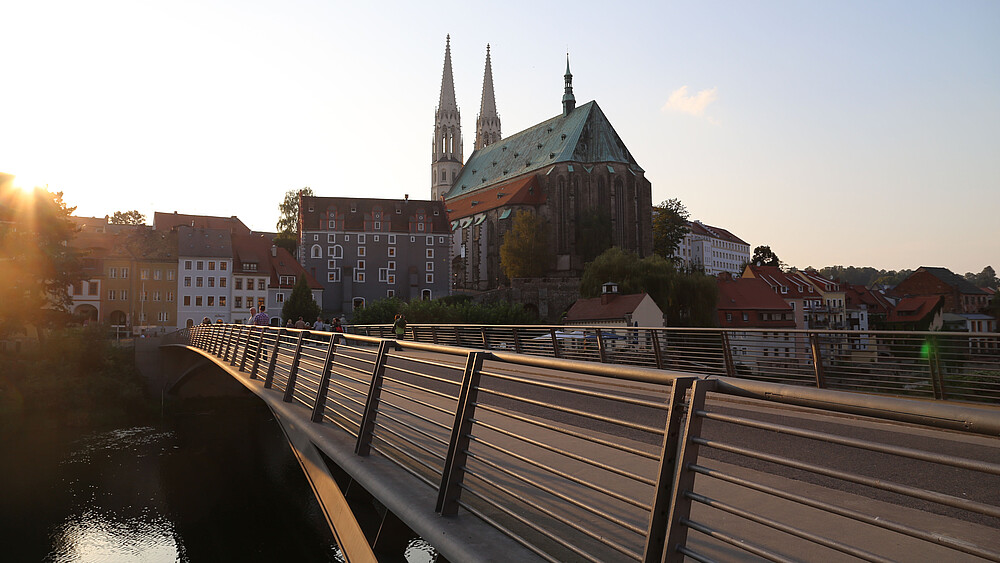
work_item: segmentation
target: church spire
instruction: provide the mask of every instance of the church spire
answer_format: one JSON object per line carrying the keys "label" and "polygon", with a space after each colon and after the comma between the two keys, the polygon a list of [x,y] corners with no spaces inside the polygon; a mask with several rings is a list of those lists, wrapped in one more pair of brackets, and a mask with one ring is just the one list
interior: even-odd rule
{"label": "church spire", "polygon": [[446,48],[439,103],[435,113],[435,120],[432,150],[432,189],[431,198],[436,201],[448,193],[461,168],[463,160],[463,152],[459,109],[456,101],[450,49],[450,34],[446,39]]}
{"label": "church spire", "polygon": [[501,124],[496,108],[491,65],[490,47],[487,43],[487,50],[480,112],[477,118],[475,150],[478,150],[501,139]]}
{"label": "church spire", "polygon": [[566,62],[566,71],[564,76],[565,86],[565,91],[562,99],[563,109],[563,115],[566,116],[573,111],[576,102],[572,86],[572,75],[570,71],[569,60],[569,55],[567,51]]}

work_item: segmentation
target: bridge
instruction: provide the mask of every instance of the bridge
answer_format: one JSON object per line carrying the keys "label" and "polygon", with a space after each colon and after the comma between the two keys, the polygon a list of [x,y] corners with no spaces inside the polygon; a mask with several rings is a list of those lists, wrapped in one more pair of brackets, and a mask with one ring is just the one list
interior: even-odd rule
{"label": "bridge", "polygon": [[[525,354],[544,340],[489,338],[486,327],[437,328],[437,343],[420,341],[420,327],[399,342],[372,333],[347,335],[240,325],[207,325],[178,332],[165,347],[197,359],[172,385],[179,390],[204,371],[202,362],[229,375],[266,402],[285,431],[347,561],[372,561],[401,549],[399,542],[410,530],[433,546],[442,561],[717,561],[750,560],[897,561],[901,560],[1000,561],[1000,408],[945,400],[948,367],[974,361],[967,355],[942,355],[940,346],[918,353],[939,363],[927,386],[905,389],[929,397],[905,398],[824,388],[844,378],[829,372],[813,386],[710,373],[571,359],[572,354],[595,353],[605,362],[653,340],[661,363],[672,354],[657,342],[661,337],[693,347],[692,340],[648,335],[638,328],[616,340],[605,328],[586,327],[564,341],[555,327],[543,328],[555,353]],[[480,335],[459,345],[441,343],[443,333]],[[351,498],[364,498],[373,510],[359,510]],[[830,366],[818,355],[814,372]],[[596,331],[589,349],[587,330]],[[893,373],[887,381],[911,377]]]}

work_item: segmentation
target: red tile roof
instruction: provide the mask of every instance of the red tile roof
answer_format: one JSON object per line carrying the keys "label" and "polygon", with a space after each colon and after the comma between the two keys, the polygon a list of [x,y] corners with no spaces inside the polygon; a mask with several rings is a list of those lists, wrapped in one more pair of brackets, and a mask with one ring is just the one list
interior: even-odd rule
{"label": "red tile roof", "polygon": [[[299,275],[305,275],[308,284],[311,289],[323,289],[322,285],[297,262],[294,257],[283,248],[272,245],[271,239],[261,235],[232,235],[233,256],[234,260],[233,272],[243,274],[266,274],[270,276],[270,287],[293,288],[295,283],[280,285],[280,276],[292,276],[297,283]],[[257,263],[257,270],[244,270],[244,263]],[[272,249],[275,255],[272,257]]]}
{"label": "red tile roof", "polygon": [[943,300],[943,296],[920,296],[916,297],[906,297],[902,299],[890,313],[886,321],[892,323],[907,322],[915,322],[924,318]]}
{"label": "red tile roof", "polygon": [[705,224],[698,221],[688,222],[689,228],[693,234],[703,235],[738,244],[750,246],[746,242],[725,229]]}
{"label": "red tile roof", "polygon": [[540,188],[535,174],[530,174],[513,180],[509,182],[478,190],[469,194],[453,198],[446,202],[448,218],[452,221],[508,205],[536,205],[544,203],[546,199]]}
{"label": "red tile roof", "polygon": [[[811,287],[802,279],[790,273],[783,272],[777,266],[759,266],[750,264],[748,267],[751,271],[754,278],[761,279],[770,285],[773,291],[776,286],[778,289],[778,295],[786,299],[795,299],[807,297],[814,298],[819,296],[814,292],[809,292],[808,288]],[[781,288],[787,288],[786,292],[782,293]]]}
{"label": "red tile roof", "polygon": [[624,319],[626,314],[631,314],[649,294],[643,293],[626,295],[609,295],[608,303],[602,304],[603,297],[579,299],[571,306],[566,316],[566,321],[596,321]]}
{"label": "red tile roof", "polygon": [[718,305],[719,310],[735,309],[744,310],[766,310],[780,312],[793,312],[791,306],[764,281],[756,278],[739,278],[726,281],[719,278],[717,285],[719,290]]}
{"label": "red tile roof", "polygon": [[153,224],[155,230],[170,230],[181,226],[185,226],[203,229],[215,229],[226,230],[233,234],[250,234],[250,229],[235,216],[229,217],[220,217],[200,215],[192,215],[173,213],[155,212]]}

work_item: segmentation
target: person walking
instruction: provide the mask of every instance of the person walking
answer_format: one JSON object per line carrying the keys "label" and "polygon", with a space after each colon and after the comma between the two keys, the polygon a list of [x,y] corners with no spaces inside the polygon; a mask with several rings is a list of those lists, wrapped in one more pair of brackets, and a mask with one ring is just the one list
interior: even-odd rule
{"label": "person walking", "polygon": [[324,323],[321,317],[319,315],[313,324],[312,328],[317,331],[327,331],[328,327]]}
{"label": "person walking", "polygon": [[331,330],[334,334],[333,336],[335,345],[338,340],[346,344],[346,338],[343,336],[344,330],[343,326],[339,318],[333,318]]}
{"label": "person walking", "polygon": [[251,325],[255,324],[254,321],[257,312],[256,307],[251,307],[250,310],[250,315],[246,322],[246,323]]}
{"label": "person walking", "polygon": [[[261,304],[259,308],[259,312],[256,313],[252,319],[252,324],[258,326],[266,327],[270,324],[270,320],[269,316],[266,312],[266,305]],[[267,353],[265,348],[262,352],[263,359],[267,361]],[[267,330],[262,328],[262,331]]]}
{"label": "person walking", "polygon": [[[396,341],[405,339],[406,322],[404,314],[397,314],[394,320],[393,327],[394,332],[396,336]],[[402,351],[402,349],[397,343],[396,351]]]}
{"label": "person walking", "polygon": [[309,325],[303,319],[300,315],[294,325],[294,328],[299,329],[304,329],[309,328]]}

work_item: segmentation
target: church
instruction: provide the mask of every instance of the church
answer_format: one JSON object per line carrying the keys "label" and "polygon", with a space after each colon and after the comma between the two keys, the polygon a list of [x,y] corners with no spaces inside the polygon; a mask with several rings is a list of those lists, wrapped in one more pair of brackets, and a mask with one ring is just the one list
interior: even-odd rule
{"label": "church", "polygon": [[452,235],[452,283],[456,290],[489,290],[508,284],[500,264],[500,247],[517,211],[530,210],[545,222],[554,257],[548,277],[579,277],[582,272],[594,236],[643,257],[652,254],[651,184],[595,100],[576,106],[568,55],[561,113],[536,125],[508,137],[503,137],[495,100],[489,45],[487,52],[480,111],[476,121],[475,149],[464,165],[460,115],[455,96],[449,36],[447,40],[439,103],[436,109],[432,153],[432,200],[444,200]]}

